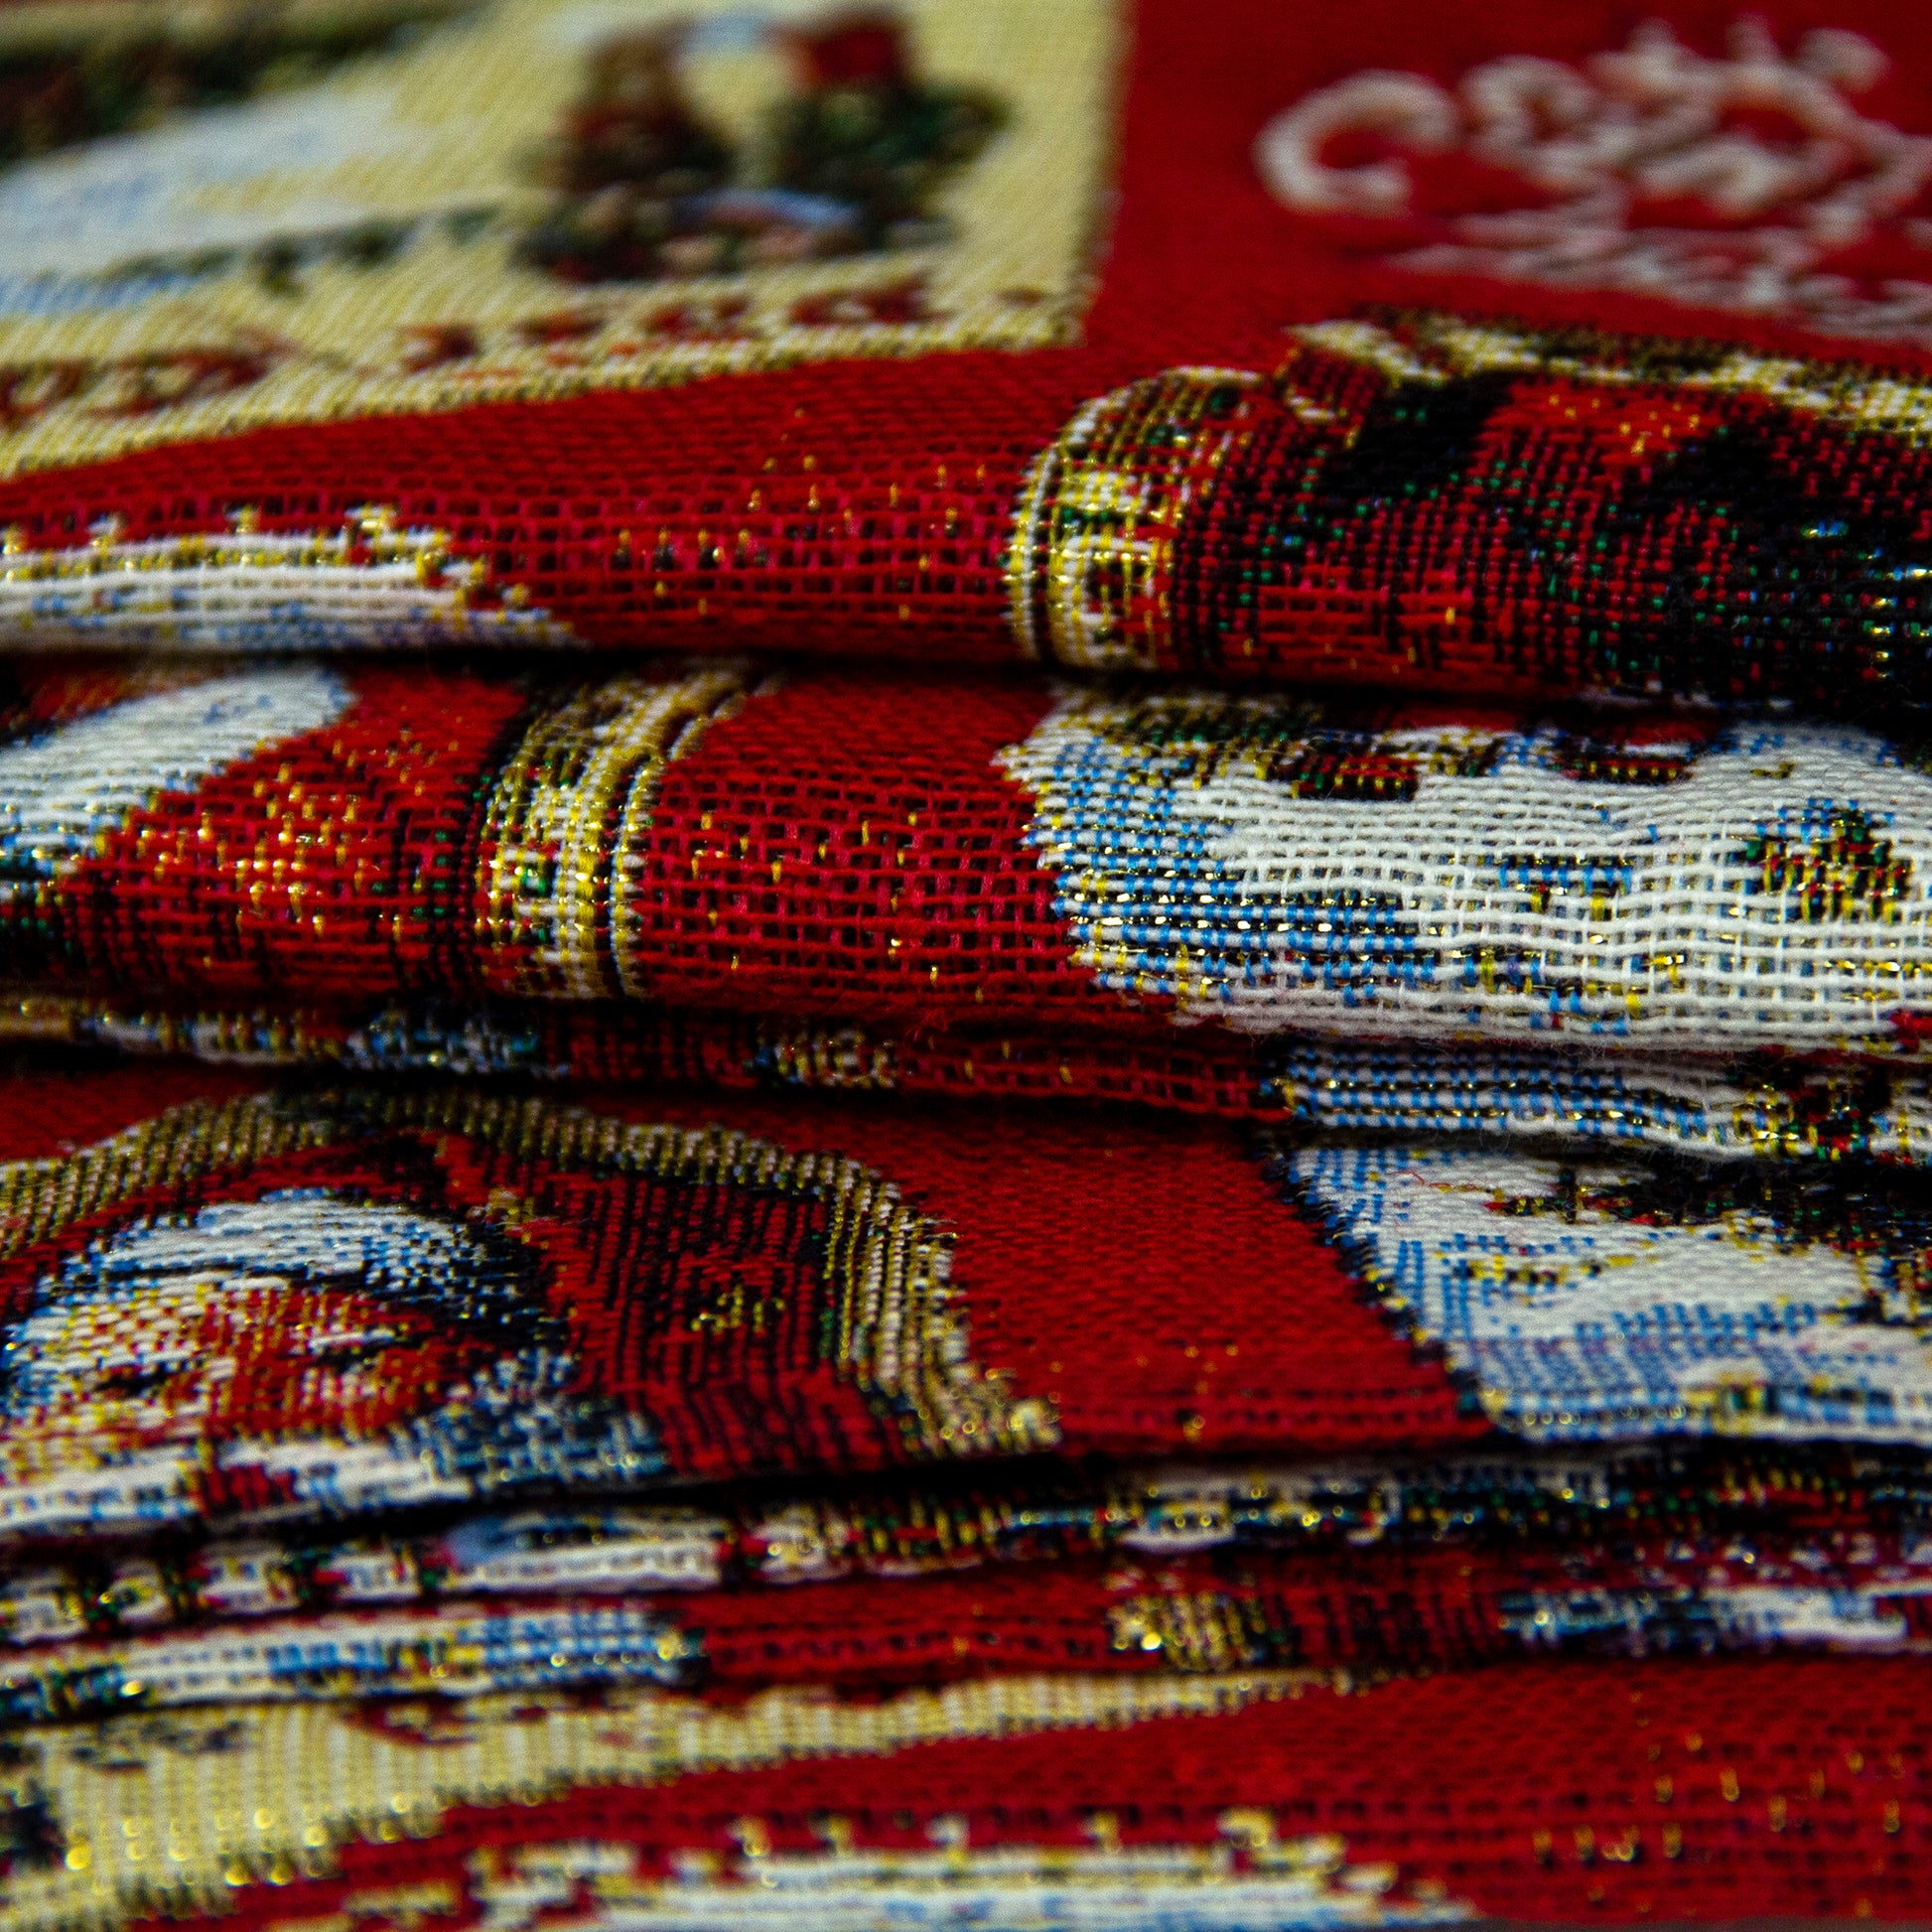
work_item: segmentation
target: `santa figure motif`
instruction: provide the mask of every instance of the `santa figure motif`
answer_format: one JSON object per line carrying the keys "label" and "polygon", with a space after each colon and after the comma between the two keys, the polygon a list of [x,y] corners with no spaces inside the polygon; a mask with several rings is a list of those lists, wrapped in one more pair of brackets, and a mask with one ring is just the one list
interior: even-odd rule
{"label": "santa figure motif", "polygon": [[67,1159],[0,1167],[7,1234],[0,1269],[0,1529],[36,1532],[404,1505],[548,1486],[1042,1446],[1054,1437],[1046,1405],[1015,1401],[971,1364],[942,1236],[881,1176],[837,1156],[796,1155],[726,1131],[642,1127],[533,1104],[352,1093],[184,1104]]}
{"label": "santa figure motif", "polygon": [[535,1255],[482,1223],[430,1215],[330,1187],[302,1187],[122,1224],[41,1277],[8,1334],[0,1410],[0,1457],[17,1526],[62,1525],[91,1498],[90,1514],[177,1514],[210,1466],[231,1462],[226,1487],[239,1500],[255,1485],[259,1500],[426,1501],[469,1492],[474,1482],[565,1473],[588,1452],[643,1475],[663,1466],[653,1433],[607,1405],[572,1415],[565,1335],[542,1302]]}

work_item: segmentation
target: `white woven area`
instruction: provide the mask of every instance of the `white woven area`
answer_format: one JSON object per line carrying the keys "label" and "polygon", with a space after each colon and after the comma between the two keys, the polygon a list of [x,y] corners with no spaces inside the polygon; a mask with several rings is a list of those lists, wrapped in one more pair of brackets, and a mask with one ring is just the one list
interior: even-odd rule
{"label": "white woven area", "polygon": [[1604,1159],[1566,1164],[1478,1146],[1345,1143],[1289,1150],[1283,1167],[1303,1201],[1324,1217],[1382,1295],[1472,1381],[1494,1422],[1535,1441],[1639,1439],[1662,1431],[1932,1444],[1932,1329],[1909,1283],[1883,1253],[1855,1251],[1740,1209],[1701,1223],[1624,1218],[1618,1194],[1648,1178],[1643,1170]]}
{"label": "white woven area", "polygon": [[11,878],[0,893],[31,897],[39,883],[77,863],[132,810],[149,806],[162,793],[190,791],[202,780],[273,744],[332,724],[352,702],[352,693],[327,669],[314,665],[268,666],[206,679],[163,672],[155,688],[66,723],[58,730],[0,746],[0,864]]}
{"label": "white woven area", "polygon": [[1282,1044],[1270,1093],[1292,1120],[1312,1128],[1418,1133],[1496,1134],[1547,1141],[1641,1145],[1710,1157],[1826,1160],[1853,1153],[1916,1165],[1932,1163],[1932,1099],[1925,1070],[1913,1061],[1879,1065],[1710,1061],[1627,1050],[1613,1055],[1523,1047],[1454,1046],[1426,1041],[1382,1046],[1311,1037]]}
{"label": "white woven area", "polygon": [[485,567],[450,554],[440,532],[397,530],[386,518],[374,516],[339,531],[270,534],[242,531],[127,543],[106,532],[92,544],[66,550],[33,550],[11,539],[0,552],[0,644],[21,642],[262,650],[383,647],[467,640],[530,644],[569,642],[569,632],[539,610],[489,596]]}
{"label": "white woven area", "polygon": [[[1109,987],[1175,997],[1183,1019],[1212,1017],[1252,1034],[1298,1027],[1361,1035],[1585,1033],[1708,1045],[1866,1042],[1892,1035],[1896,1014],[1932,1014],[1932,937],[1925,889],[1932,848],[1932,780],[1877,738],[1853,728],[1790,724],[1735,729],[1698,747],[1707,726],[1686,725],[1676,752],[1682,774],[1661,784],[1577,775],[1576,740],[1553,727],[1444,726],[1348,736],[1360,752],[1413,770],[1415,796],[1299,796],[1284,772],[1306,731],[1287,702],[1192,695],[1139,702],[1074,693],[1001,761],[1036,798],[1032,840],[1059,875],[1058,902],[1085,962]],[[1668,758],[1673,746],[1653,732],[1644,752]]]}

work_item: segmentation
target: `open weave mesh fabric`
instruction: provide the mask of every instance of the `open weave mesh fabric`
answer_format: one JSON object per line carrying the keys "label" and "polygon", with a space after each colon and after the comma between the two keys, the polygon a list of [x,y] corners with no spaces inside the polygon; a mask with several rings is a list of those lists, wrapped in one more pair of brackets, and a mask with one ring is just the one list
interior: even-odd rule
{"label": "open weave mesh fabric", "polygon": [[131,1932],[161,1919],[256,1932],[1316,1932],[1357,1925],[1932,1920],[1932,25],[1870,1],[1456,7],[1177,0],[16,0],[0,9],[0,1932]]}

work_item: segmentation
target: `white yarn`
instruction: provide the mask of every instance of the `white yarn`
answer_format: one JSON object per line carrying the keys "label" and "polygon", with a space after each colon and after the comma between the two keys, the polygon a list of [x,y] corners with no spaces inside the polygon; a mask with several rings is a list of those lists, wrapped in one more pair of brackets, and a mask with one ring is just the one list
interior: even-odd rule
{"label": "white yarn", "polygon": [[[1893,1035],[1893,1015],[1932,1013],[1932,927],[1925,888],[1932,857],[1932,780],[1875,736],[1850,727],[1770,724],[1730,730],[1697,753],[1674,782],[1646,786],[1574,774],[1557,730],[1398,729],[1362,742],[1416,768],[1415,797],[1297,796],[1264,756],[1214,757],[1227,734],[1267,737],[1275,767],[1307,731],[1284,701],[1198,696],[1128,700],[1074,693],[1001,761],[1036,801],[1030,838],[1058,876],[1057,906],[1074,931],[1078,957],[1110,988],[1173,998],[1180,1015],[1262,1035],[1293,1029],[1363,1035],[1578,1033],[1711,1046],[1867,1042]],[[1835,828],[1883,841],[1902,882],[1866,891],[1826,849]],[[1825,917],[1790,881],[1805,872],[1844,889]],[[1747,855],[1752,841],[1783,840],[1784,874]]]}

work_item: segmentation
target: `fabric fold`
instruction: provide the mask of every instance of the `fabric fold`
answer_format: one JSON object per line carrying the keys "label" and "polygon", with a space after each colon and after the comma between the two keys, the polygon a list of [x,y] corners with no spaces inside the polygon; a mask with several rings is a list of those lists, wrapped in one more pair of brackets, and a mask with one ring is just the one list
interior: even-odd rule
{"label": "fabric fold", "polygon": [[1715,343],[1545,329],[1428,312],[1295,323],[1285,361],[1148,369],[1114,349],[735,377],[727,409],[710,385],[199,442],[0,483],[0,621],[37,642],[184,648],[391,647],[423,642],[869,655],[899,660],[1184,672],[1234,682],[1317,680],[1523,698],[1599,691],[1819,705],[1925,700],[1932,537],[1922,527],[1932,391],[1921,377]]}
{"label": "fabric fold", "polygon": [[948,1026],[920,1032],[633,1005],[443,1000],[363,1006],[137,1004],[38,992],[0,1011],[0,1038],[235,1066],[381,1073],[724,1091],[897,1095],[902,1101],[967,1100],[1118,1104],[1313,1129],[1545,1139],[1553,1145],[1632,1144],[1685,1155],[1832,1161],[1853,1154],[1918,1167],[1932,1148],[1932,1109],[1909,1032],[1888,1050],[1850,1055],[1766,1051],[1667,1053],[1551,1039],[1521,1045],[1338,1038],[1293,1034],[1266,1041],[1195,1028],[1147,1040],[1042,1029]]}
{"label": "fabric fold", "polygon": [[14,1540],[285,1521],[732,1477],[997,1463],[1000,1457],[1436,1450],[1479,1441],[1639,1444],[1676,1435],[1922,1446],[1932,1430],[1932,1379],[1920,1286],[1931,1236],[1920,1177],[1883,1163],[1702,1162],[1619,1149],[1566,1157],[1494,1140],[1293,1134],[1082,1112],[596,1095],[590,1105],[419,1081],[349,1088],[153,1069],[13,1080],[14,1157],[0,1171],[8,1339],[0,1517]]}
{"label": "fabric fold", "polygon": [[1922,1649],[1931,1626],[1927,1467],[1914,1451],[1745,1443],[1542,1452],[1502,1445],[1436,1457],[1363,1455],[1341,1463],[1021,1464],[962,1482],[941,1475],[818,1488],[728,1489],[675,1501],[563,1494],[530,1508],[19,1551],[5,1576],[0,1711],[13,1725],[244,1702],[478,1695],[642,1682],[724,1697],[814,1681],[884,1692],[953,1678],[1035,1669],[1104,1674],[1297,1667],[1357,1671],[1466,1670],[1532,1655],[1638,1657],[1834,1650],[1863,1656]]}
{"label": "fabric fold", "polygon": [[590,679],[440,668],[420,675],[300,660],[282,665],[23,670],[0,771],[0,841],[11,875],[0,909],[5,971],[18,989],[372,1002],[398,996],[657,1002],[892,1030],[975,1027],[1188,1044],[1205,1027],[1260,1040],[1292,1034],[1417,1039],[1582,1037],[1615,1048],[1888,1052],[1914,1046],[1927,1020],[1924,868],[1932,793],[1915,737],[1771,713],[1578,707],[1559,714],[1282,696],[673,666]]}
{"label": "fabric fold", "polygon": [[1926,1921],[1932,1610],[1932,29],[1866,5],[1615,19],[1595,0],[1476,13],[1365,0],[1332,17],[1264,1],[297,0],[233,6],[25,0],[0,10],[0,1932],[1333,1932],[1360,1925]]}
{"label": "fabric fold", "polygon": [[1719,1664],[1536,1663],[1422,1679],[1360,1680],[1297,1671],[1090,1680],[1037,1672],[853,1702],[790,1688],[725,1706],[647,1690],[356,1706],[237,1704],[217,1713],[137,1716],[32,1735],[15,1772],[34,1794],[19,1836],[59,1852],[11,1879],[23,1923],[50,1925],[79,1913],[110,1924],[159,1908],[249,1924],[341,1911],[386,1924],[405,1912],[492,1911],[519,1927],[557,1909],[653,1914],[672,1925],[789,1924],[801,1916],[1059,1916],[1130,1928],[1156,1909],[1184,1925],[1429,1923],[1559,1910],[1636,1918],[1660,1906],[1729,1915],[1829,1914],[1844,1901],[1905,1917],[1918,1894],[1908,1851],[1927,1805],[1915,1742],[1925,1675],[1919,1659],[1739,1660]]}

